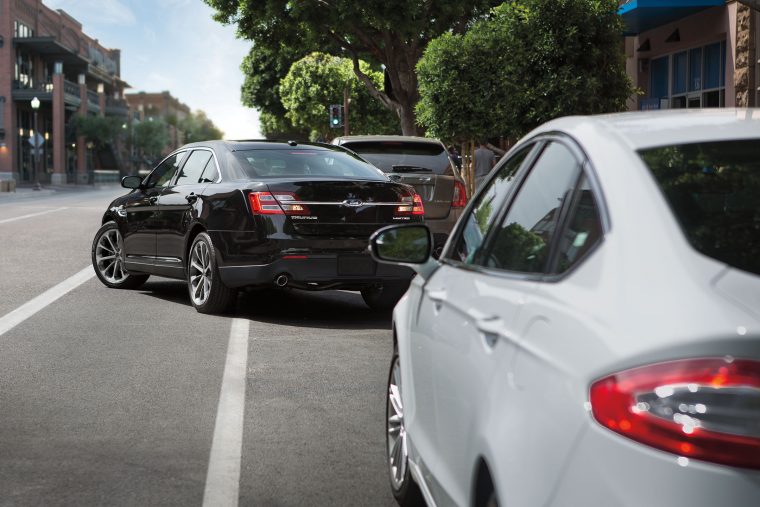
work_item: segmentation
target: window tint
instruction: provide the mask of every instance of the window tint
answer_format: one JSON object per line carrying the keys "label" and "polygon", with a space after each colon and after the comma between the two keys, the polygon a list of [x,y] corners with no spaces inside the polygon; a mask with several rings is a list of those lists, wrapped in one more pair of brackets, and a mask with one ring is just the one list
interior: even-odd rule
{"label": "window tint", "polygon": [[602,237],[602,227],[598,205],[586,178],[576,193],[570,217],[559,241],[557,266],[556,273],[564,273],[583,257]]}
{"label": "window tint", "polygon": [[756,274],[760,274],[760,173],[760,139],[739,141],[710,142],[669,146],[640,151],[640,156],[651,171],[673,210],[686,236],[694,248],[704,254],[732,266]]}
{"label": "window tint", "polygon": [[207,164],[212,157],[212,152],[205,150],[194,150],[190,155],[180,172],[175,184],[177,185],[198,184],[201,180],[201,176]]}
{"label": "window tint", "polygon": [[510,158],[501,168],[494,179],[487,183],[486,188],[479,195],[478,200],[460,230],[460,237],[452,253],[449,257],[453,260],[470,264],[473,263],[487,233],[504,202],[514,182],[517,171],[534,146],[530,146],[520,151]]}
{"label": "window tint", "polygon": [[257,150],[236,151],[234,155],[249,178],[253,179],[264,178],[293,177],[327,177],[341,179],[364,179],[382,181],[387,181],[385,175],[379,170],[353,155],[338,149],[321,149],[299,148],[301,149]]}
{"label": "window tint", "polygon": [[563,205],[571,195],[580,171],[579,164],[568,148],[559,143],[551,143],[544,150],[520,189],[500,227],[495,232],[487,254],[481,262],[486,266],[504,270],[534,273],[543,271],[549,254],[550,246]]}
{"label": "window tint", "polygon": [[387,173],[394,172],[433,172],[437,174],[452,174],[448,153],[441,144],[425,142],[395,141],[361,141],[347,143],[343,146],[357,153],[369,162]]}
{"label": "window tint", "polygon": [[165,186],[172,178],[187,152],[181,152],[169,157],[160,164],[149,176],[145,186],[148,188],[159,187]]}

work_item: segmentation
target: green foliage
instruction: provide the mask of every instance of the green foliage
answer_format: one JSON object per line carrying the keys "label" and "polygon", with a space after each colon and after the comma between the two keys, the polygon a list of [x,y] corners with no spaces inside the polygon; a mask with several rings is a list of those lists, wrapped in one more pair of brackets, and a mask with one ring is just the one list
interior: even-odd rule
{"label": "green foliage", "polygon": [[177,123],[178,129],[183,132],[185,143],[221,139],[223,136],[223,132],[217,128],[211,120],[206,115],[204,111],[199,111],[192,113]]}
{"label": "green foliage", "polygon": [[77,136],[83,136],[88,142],[92,142],[96,147],[100,147],[114,143],[122,132],[122,121],[118,118],[114,117],[92,116],[75,116],[73,120],[73,125]]}
{"label": "green foliage", "polygon": [[[320,138],[328,139],[343,132],[339,129],[331,129],[328,120],[328,104],[343,104],[344,90],[348,88],[350,100],[349,117],[349,124],[352,134],[375,134],[398,133],[397,121],[390,112],[373,99],[353,73],[353,65],[350,60],[321,53],[313,53],[294,63],[280,85],[282,103],[286,111],[285,117],[296,127],[310,131],[312,139]],[[379,86],[383,78],[382,73],[372,70],[366,62],[360,62],[362,72],[369,77]]]}
{"label": "green foliage", "polygon": [[137,123],[133,127],[133,140],[134,146],[137,152],[150,159],[155,159],[159,157],[162,151],[169,141],[168,128],[166,123],[160,119],[156,118]]}
{"label": "green foliage", "polygon": [[260,130],[262,134],[266,139],[281,140],[309,141],[311,135],[310,131],[303,128],[296,128],[284,115],[278,116],[262,110],[259,115],[260,125]]}
{"label": "green foliage", "polygon": [[285,47],[273,49],[261,44],[256,44],[250,51],[241,64],[241,70],[244,75],[244,83],[241,89],[241,100],[244,106],[259,110],[260,130],[267,139],[286,139],[307,140],[309,132],[298,129],[285,117],[286,111],[282,104],[280,94],[280,83],[287,74],[293,62],[299,59],[304,53]]}
{"label": "green foliage", "polygon": [[449,140],[462,140],[500,136],[517,138],[546,121],[562,116],[578,114],[593,114],[623,110],[633,89],[625,73],[625,59],[622,49],[622,22],[617,12],[618,0],[515,0],[496,7],[489,17],[478,21],[463,35],[445,34],[430,43],[417,67],[421,98],[417,106],[418,121],[433,135]]}
{"label": "green foliage", "polygon": [[[393,86],[393,94],[387,94],[367,79],[362,82],[378,101],[398,114],[406,134],[416,128],[414,122],[414,106],[419,98],[414,68],[428,42],[434,38],[449,31],[462,32],[470,21],[500,2],[499,0],[427,0],[423,2],[410,2],[406,0],[342,0],[295,2],[288,0],[203,0],[216,10],[215,19],[223,23],[236,23],[240,35],[253,41],[255,46],[243,66],[244,72],[250,77],[243,90],[244,99],[261,108],[276,95],[277,74],[291,65],[284,65],[284,61],[294,62],[312,51],[318,50],[335,56],[350,57],[357,62],[362,59],[375,65],[384,63]],[[262,109],[277,116],[275,109]],[[261,77],[253,76],[251,70],[257,70]]]}

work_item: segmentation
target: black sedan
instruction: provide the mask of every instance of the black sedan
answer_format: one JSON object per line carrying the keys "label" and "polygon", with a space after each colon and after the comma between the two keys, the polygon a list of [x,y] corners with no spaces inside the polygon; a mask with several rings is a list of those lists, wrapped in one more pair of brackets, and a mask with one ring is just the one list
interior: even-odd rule
{"label": "black sedan", "polygon": [[367,252],[367,240],[374,231],[388,224],[422,222],[423,204],[411,186],[390,181],[384,173],[348,151],[330,145],[264,141],[213,141],[189,144],[167,156],[145,179],[127,175],[121,184],[132,191],[110,203],[92,245],[92,261],[98,278],[110,288],[138,288],[151,275],[186,280],[191,302],[199,312],[220,313],[233,306],[238,290],[245,287],[288,287],[310,290],[340,289],[360,291],[370,308],[391,308],[407,288],[413,271],[403,267],[375,263]]}

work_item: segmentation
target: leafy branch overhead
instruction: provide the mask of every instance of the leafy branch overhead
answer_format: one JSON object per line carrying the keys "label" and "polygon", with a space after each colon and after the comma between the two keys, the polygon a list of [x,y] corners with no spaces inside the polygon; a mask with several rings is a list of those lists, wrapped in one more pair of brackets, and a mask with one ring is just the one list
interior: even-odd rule
{"label": "leafy branch overhead", "polygon": [[623,110],[633,90],[625,72],[625,57],[621,49],[622,29],[617,0],[517,0],[495,8],[490,17],[478,21],[464,34],[446,34],[430,43],[418,65],[421,99],[417,107],[418,120],[432,135],[451,140],[463,140],[501,136],[517,138],[546,121],[565,115],[603,113]]}
{"label": "leafy branch overhead", "polygon": [[[371,97],[352,72],[352,61],[322,53],[313,53],[294,63],[280,85],[280,92],[286,117],[294,127],[309,131],[312,139],[328,139],[342,132],[330,128],[327,121],[328,115],[327,104],[343,104],[344,91],[348,91],[350,102],[348,118],[352,132],[357,134],[368,133],[397,133],[398,124],[389,111]],[[377,85],[382,82],[382,74],[373,70],[364,62],[360,62],[361,70]]]}
{"label": "leafy branch overhead", "polygon": [[[316,50],[351,59],[353,72],[374,98],[397,115],[404,135],[418,133],[414,107],[419,98],[415,67],[425,48],[431,40],[446,32],[462,33],[471,21],[501,2],[492,0],[428,0],[417,2],[394,0],[381,1],[329,0],[298,2],[287,0],[203,0],[216,9],[215,18],[220,22],[237,24],[240,35],[254,41],[251,59],[260,62],[267,58],[276,64],[278,52],[283,51],[293,55],[294,61]],[[361,68],[360,59],[374,65],[384,65],[387,72],[389,89],[380,86]],[[254,105],[260,107],[265,103],[266,97],[257,96]],[[278,74],[277,67],[269,66],[270,74]]]}

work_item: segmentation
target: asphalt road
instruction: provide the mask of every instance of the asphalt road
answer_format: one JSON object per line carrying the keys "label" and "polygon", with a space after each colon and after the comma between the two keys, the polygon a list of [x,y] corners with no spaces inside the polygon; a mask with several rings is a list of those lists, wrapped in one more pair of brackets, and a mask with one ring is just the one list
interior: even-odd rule
{"label": "asphalt road", "polygon": [[[201,316],[191,307],[184,283],[152,277],[142,288],[131,292],[107,289],[95,278],[81,272],[90,265],[90,245],[105,207],[122,189],[59,192],[54,195],[16,199],[0,198],[0,505],[204,505],[204,494],[226,495],[244,505],[392,505],[384,461],[384,415],[385,385],[392,344],[389,313],[370,312],[357,293],[270,291],[241,294],[234,316]],[[51,302],[39,297],[76,274],[85,281]],[[223,433],[234,433],[235,424],[214,425],[222,417],[239,417],[243,427],[237,443]],[[219,399],[236,364],[242,369],[237,390],[232,383],[230,398]],[[241,330],[242,351],[230,352],[236,323]],[[22,314],[27,318],[2,333],[3,322]],[[238,455],[239,479],[231,473]]]}

